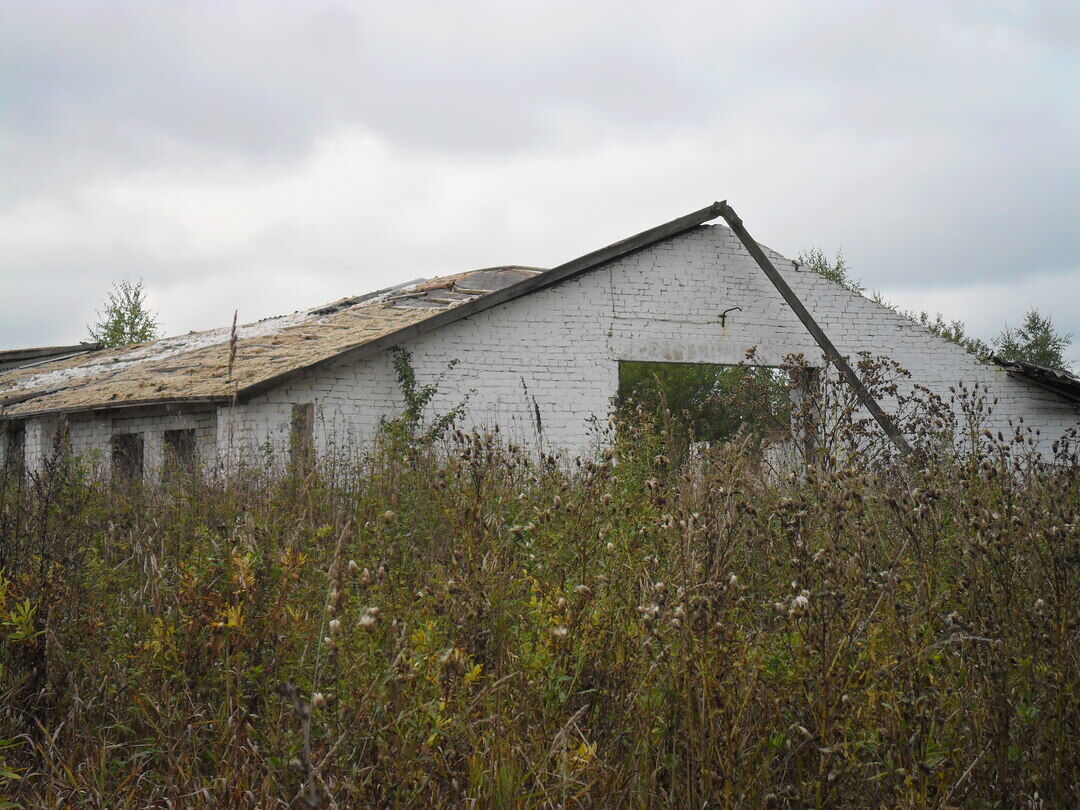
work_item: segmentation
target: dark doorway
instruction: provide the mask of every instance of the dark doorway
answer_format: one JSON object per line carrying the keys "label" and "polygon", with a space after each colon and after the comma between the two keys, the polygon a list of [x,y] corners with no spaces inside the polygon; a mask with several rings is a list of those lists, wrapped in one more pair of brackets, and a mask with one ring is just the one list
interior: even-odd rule
{"label": "dark doorway", "polygon": [[176,429],[164,431],[163,436],[164,465],[166,472],[194,472],[197,464],[195,429]]}
{"label": "dark doorway", "polygon": [[113,479],[118,482],[130,484],[142,481],[144,462],[144,439],[142,433],[123,433],[112,436],[112,450],[111,454]]}
{"label": "dark doorway", "polygon": [[20,425],[6,430],[3,436],[5,445],[4,464],[5,471],[11,475],[20,475],[24,472],[25,460],[25,429]]}

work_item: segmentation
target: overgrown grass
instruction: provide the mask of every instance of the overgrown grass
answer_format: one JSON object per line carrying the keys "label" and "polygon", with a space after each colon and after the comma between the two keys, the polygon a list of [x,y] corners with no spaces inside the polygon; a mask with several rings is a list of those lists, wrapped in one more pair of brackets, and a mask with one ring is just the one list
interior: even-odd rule
{"label": "overgrown grass", "polygon": [[738,440],[676,465],[645,430],[583,466],[530,457],[490,435],[453,434],[440,444],[392,436],[363,463],[279,478],[255,475],[175,482],[159,489],[117,488],[85,478],[69,463],[27,487],[8,480],[1,497],[0,788],[14,807],[532,806],[663,807],[1059,807],[1080,805],[1077,617],[1080,481],[1065,449],[1057,466],[1032,464],[1023,441],[983,439],[979,454],[890,467],[833,460],[778,480]]}

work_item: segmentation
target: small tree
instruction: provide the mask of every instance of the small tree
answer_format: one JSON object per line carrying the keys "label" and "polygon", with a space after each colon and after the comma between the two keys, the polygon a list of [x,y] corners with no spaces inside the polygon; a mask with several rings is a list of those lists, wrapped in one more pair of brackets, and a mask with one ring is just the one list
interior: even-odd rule
{"label": "small tree", "polygon": [[1064,353],[1072,343],[1070,334],[1062,334],[1057,331],[1050,316],[1043,316],[1036,308],[1031,308],[1025,315],[1022,325],[1014,330],[1007,326],[994,341],[997,356],[1005,360],[1023,360],[1059,370],[1069,370],[1069,363],[1065,360]]}
{"label": "small tree", "polygon": [[837,251],[834,259],[830,261],[822,249],[818,247],[813,247],[804,253],[800,253],[798,260],[808,269],[827,279],[840,284],[853,292],[861,294],[865,291],[865,287],[860,281],[850,277],[851,269],[841,251]]}
{"label": "small tree", "polygon": [[104,308],[98,311],[98,323],[88,326],[90,339],[108,348],[117,347],[152,340],[159,336],[159,324],[155,314],[150,312],[145,302],[146,294],[142,280],[135,282],[123,280],[115,283],[110,291]]}

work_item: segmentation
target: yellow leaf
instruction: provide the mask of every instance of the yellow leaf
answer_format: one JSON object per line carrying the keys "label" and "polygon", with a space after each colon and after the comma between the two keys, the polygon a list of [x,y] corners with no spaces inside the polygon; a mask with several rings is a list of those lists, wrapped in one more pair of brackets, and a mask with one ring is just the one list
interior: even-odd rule
{"label": "yellow leaf", "polygon": [[466,673],[463,679],[466,685],[470,685],[479,679],[482,673],[482,664],[476,664]]}
{"label": "yellow leaf", "polygon": [[243,604],[242,602],[236,605],[231,605],[225,608],[222,612],[225,622],[225,626],[231,628],[242,628],[244,621],[244,617],[242,612]]}

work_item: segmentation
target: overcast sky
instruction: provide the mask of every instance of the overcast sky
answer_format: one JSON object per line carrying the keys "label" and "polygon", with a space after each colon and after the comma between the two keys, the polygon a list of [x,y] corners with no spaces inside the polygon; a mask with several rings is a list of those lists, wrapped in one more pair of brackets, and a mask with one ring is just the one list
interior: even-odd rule
{"label": "overcast sky", "polygon": [[6,2],[0,5],[0,348],[78,341],[113,280],[143,278],[167,334],[205,328],[287,312],[414,278],[503,263],[549,266],[726,197],[758,240],[791,256],[813,245],[842,250],[862,280],[900,305],[961,318],[985,338],[1036,305],[1078,338],[1071,359],[1080,363],[1080,10],[1078,2],[633,2],[166,2]]}

